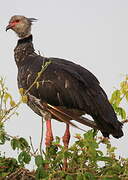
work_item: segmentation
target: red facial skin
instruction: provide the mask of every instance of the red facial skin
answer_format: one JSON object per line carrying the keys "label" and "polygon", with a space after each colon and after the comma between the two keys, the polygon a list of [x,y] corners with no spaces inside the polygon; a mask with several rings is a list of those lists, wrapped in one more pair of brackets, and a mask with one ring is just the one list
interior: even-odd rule
{"label": "red facial skin", "polygon": [[13,28],[14,26],[20,22],[20,20],[15,20],[15,21],[8,23],[10,24],[6,27],[6,31]]}

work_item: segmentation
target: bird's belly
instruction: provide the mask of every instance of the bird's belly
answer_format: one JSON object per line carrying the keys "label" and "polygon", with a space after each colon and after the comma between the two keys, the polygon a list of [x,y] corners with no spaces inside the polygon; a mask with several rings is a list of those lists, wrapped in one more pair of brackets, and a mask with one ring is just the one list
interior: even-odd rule
{"label": "bird's belly", "polygon": [[38,107],[32,102],[29,100],[28,100],[27,104],[34,112],[40,116],[42,116],[40,111]]}

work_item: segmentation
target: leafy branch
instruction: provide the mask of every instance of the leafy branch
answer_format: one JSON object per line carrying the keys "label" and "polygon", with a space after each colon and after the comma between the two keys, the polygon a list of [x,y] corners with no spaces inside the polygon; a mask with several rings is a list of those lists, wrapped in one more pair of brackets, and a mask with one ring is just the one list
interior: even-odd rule
{"label": "leafy branch", "polygon": [[[126,120],[126,112],[124,108],[122,107],[121,106],[122,101],[125,100],[127,104],[128,102],[128,76],[126,76],[125,80],[123,80],[120,84],[120,85],[119,89],[117,89],[113,92],[111,97],[110,102],[113,106],[114,109],[117,114],[117,115],[121,117],[121,119]],[[124,122],[126,122],[125,120]]]}
{"label": "leafy branch", "polygon": [[[4,153],[0,153],[0,179],[14,179],[28,179],[37,180],[41,179],[48,180],[57,180],[61,179],[72,180],[123,180],[128,179],[128,158],[117,157],[115,152],[116,148],[111,145],[109,139],[100,137],[97,135],[97,131],[91,130],[82,135],[76,133],[75,141],[67,150],[61,145],[60,138],[56,137],[52,144],[45,153],[42,149],[43,131],[43,119],[42,122],[42,127],[41,138],[39,147],[36,151],[32,143],[32,139],[30,136],[30,144],[26,139],[22,137],[8,135],[8,134],[5,130],[5,126],[9,118],[13,118],[16,113],[17,116],[17,109],[22,102],[23,102],[22,98],[17,104],[15,102],[5,85],[4,81],[1,77],[0,82],[0,146],[2,146],[8,141],[12,149],[17,152],[17,157],[13,158],[7,158]],[[120,83],[120,88],[114,91],[110,101],[114,108],[117,113],[123,120],[126,119],[126,113],[125,108],[122,108],[122,103],[124,99],[128,104],[128,79],[126,76],[126,79]],[[30,163],[33,158],[34,162],[35,169],[31,172],[24,167]],[[38,74],[38,78],[36,78],[31,87],[38,84],[39,76],[44,72],[43,70]],[[68,163],[68,167],[65,171],[63,168],[64,159],[66,158]],[[100,151],[100,146],[104,146],[105,152]],[[30,88],[26,92],[21,95],[29,95]]]}

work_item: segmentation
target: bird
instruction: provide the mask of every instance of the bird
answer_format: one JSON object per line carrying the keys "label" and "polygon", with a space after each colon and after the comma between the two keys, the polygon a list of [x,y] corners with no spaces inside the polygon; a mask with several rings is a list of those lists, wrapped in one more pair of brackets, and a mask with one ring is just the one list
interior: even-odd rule
{"label": "bird", "polygon": [[[16,46],[14,50],[14,57],[18,70],[17,80],[19,89],[24,89],[28,98],[27,104],[33,111],[46,120],[46,137],[45,142],[46,146],[50,146],[53,140],[53,136],[52,129],[51,118],[66,123],[66,129],[63,138],[64,147],[68,147],[70,138],[70,125],[74,125],[71,120],[76,120],[82,124],[90,126],[100,130],[104,137],[108,137],[111,135],[116,138],[123,137],[122,124],[119,120],[118,122],[117,116],[111,104],[110,103],[106,94],[97,78],[88,70],[80,65],[68,60],[52,57],[48,57],[42,56],[35,51],[33,43],[33,36],[31,32],[31,28],[33,23],[38,20],[34,18],[30,18],[20,15],[13,15],[9,21],[9,23],[6,27],[6,32],[10,29],[14,31],[17,35],[19,39]],[[82,116],[89,114],[93,119],[92,123]]]}

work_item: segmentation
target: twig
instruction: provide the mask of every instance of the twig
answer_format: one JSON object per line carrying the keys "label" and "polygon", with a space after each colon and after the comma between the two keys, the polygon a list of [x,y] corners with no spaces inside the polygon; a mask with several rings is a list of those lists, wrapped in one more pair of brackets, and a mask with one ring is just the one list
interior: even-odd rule
{"label": "twig", "polygon": [[128,119],[124,119],[126,120],[121,121],[121,123],[126,124],[124,123],[128,123]]}
{"label": "twig", "polygon": [[41,135],[40,146],[39,151],[40,149],[40,155],[42,155],[42,149],[43,137],[43,127],[44,123],[43,118],[42,116],[42,120],[41,123],[42,121],[42,126]]}
{"label": "twig", "polygon": [[[0,119],[3,120],[3,122],[7,121],[12,115],[16,113],[16,111],[18,109],[19,106],[22,103],[22,100],[20,100],[15,106],[9,109],[4,115],[4,116]],[[13,111],[8,117],[7,114],[9,114],[11,111]],[[13,110],[14,110],[14,111]],[[7,117],[6,116],[7,116]],[[5,118],[6,117],[6,118]],[[3,120],[4,119],[4,120]]]}
{"label": "twig", "polygon": [[30,145],[34,154],[35,154],[34,146],[33,146],[32,142],[32,138],[33,137],[29,136],[30,141]]}
{"label": "twig", "polygon": [[38,72],[37,76],[34,81],[28,89],[26,90],[24,95],[28,95],[27,94],[31,89],[38,81],[38,80],[43,72],[47,69],[48,65],[52,62],[48,61],[50,62],[46,62],[46,63],[42,65],[42,68],[40,72]]}

